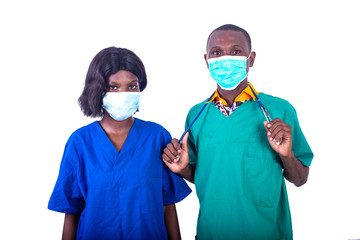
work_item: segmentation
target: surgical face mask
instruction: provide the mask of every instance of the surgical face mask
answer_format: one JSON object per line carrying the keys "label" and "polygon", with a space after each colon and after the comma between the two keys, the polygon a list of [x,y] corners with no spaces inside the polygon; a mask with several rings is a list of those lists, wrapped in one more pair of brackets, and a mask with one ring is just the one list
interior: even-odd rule
{"label": "surgical face mask", "polygon": [[247,59],[250,57],[240,56],[223,56],[216,58],[211,58],[207,60],[211,77],[215,80],[222,89],[227,90],[233,90],[246,78],[247,74]]}
{"label": "surgical face mask", "polygon": [[109,113],[112,118],[119,121],[124,120],[130,117],[135,114],[139,107],[141,98],[141,92],[107,92],[103,98],[103,108]]}

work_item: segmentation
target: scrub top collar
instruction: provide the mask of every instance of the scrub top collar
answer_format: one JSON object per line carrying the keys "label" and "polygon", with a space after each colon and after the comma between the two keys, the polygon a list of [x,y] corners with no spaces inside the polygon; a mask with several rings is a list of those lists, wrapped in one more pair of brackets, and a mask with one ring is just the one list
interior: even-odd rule
{"label": "scrub top collar", "polygon": [[[254,95],[249,86],[248,86],[235,98],[234,102],[244,101],[248,100],[252,98],[255,102],[256,99],[255,95]],[[225,99],[221,98],[217,90],[216,89],[215,93],[209,101],[206,103],[213,102],[215,98],[217,102],[218,101],[222,103],[223,105],[227,105],[227,103]],[[261,93],[256,91],[256,90],[250,82],[249,83],[249,84],[254,90],[256,94],[257,94]]]}
{"label": "scrub top collar", "polygon": [[136,118],[134,118],[134,122],[126,138],[121,150],[117,152],[117,150],[109,138],[104,130],[101,126],[99,121],[96,122],[96,131],[99,137],[102,141],[103,142],[103,146],[107,152],[114,154],[114,158],[117,159],[125,154],[136,146],[137,133],[137,129],[141,126],[139,126],[139,120]]}

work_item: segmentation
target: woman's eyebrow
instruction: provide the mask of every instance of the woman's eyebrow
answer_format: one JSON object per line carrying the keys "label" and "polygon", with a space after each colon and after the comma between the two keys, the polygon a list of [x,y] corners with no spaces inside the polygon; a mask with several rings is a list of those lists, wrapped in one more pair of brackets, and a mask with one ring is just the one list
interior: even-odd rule
{"label": "woman's eyebrow", "polygon": [[117,84],[117,82],[112,80],[110,80],[109,79],[108,84]]}
{"label": "woman's eyebrow", "polygon": [[[120,83],[118,82],[113,80],[109,80],[108,85],[111,85],[109,84],[113,85],[117,85]],[[130,83],[129,81],[129,84],[138,83],[139,83],[139,80],[138,79],[134,79],[133,81],[132,79]]]}

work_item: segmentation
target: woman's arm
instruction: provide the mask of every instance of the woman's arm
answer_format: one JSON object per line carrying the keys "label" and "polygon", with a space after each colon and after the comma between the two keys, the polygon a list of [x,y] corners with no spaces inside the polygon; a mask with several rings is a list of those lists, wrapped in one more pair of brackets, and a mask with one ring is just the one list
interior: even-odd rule
{"label": "woman's arm", "polygon": [[77,228],[80,216],[80,214],[65,214],[65,217],[63,231],[62,239],[65,240],[75,240],[76,238]]}
{"label": "woman's arm", "polygon": [[176,209],[175,204],[170,204],[172,205],[167,205],[163,206],[164,210],[164,214],[165,224],[167,230],[168,238],[170,240],[180,240],[181,238],[181,236],[179,226]]}

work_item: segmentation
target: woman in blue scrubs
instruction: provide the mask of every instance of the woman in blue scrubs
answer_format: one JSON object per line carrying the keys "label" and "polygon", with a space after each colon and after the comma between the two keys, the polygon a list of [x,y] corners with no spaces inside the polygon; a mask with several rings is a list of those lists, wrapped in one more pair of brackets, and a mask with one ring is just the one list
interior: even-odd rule
{"label": "woman in blue scrubs", "polygon": [[86,77],[84,89],[79,99],[80,106],[84,114],[91,117],[100,117],[101,121],[96,121],[75,131],[70,137],[66,144],[57,181],[49,202],[48,208],[55,211],[65,213],[65,218],[62,239],[180,239],[180,233],[175,204],[185,198],[191,191],[184,180],[171,172],[161,159],[162,151],[171,140],[171,136],[168,131],[158,124],[141,120],[133,117],[139,106],[142,92],[145,88],[147,83],[146,73],[142,62],[130,49],[110,47],[102,50],[94,58],[91,63]]}

